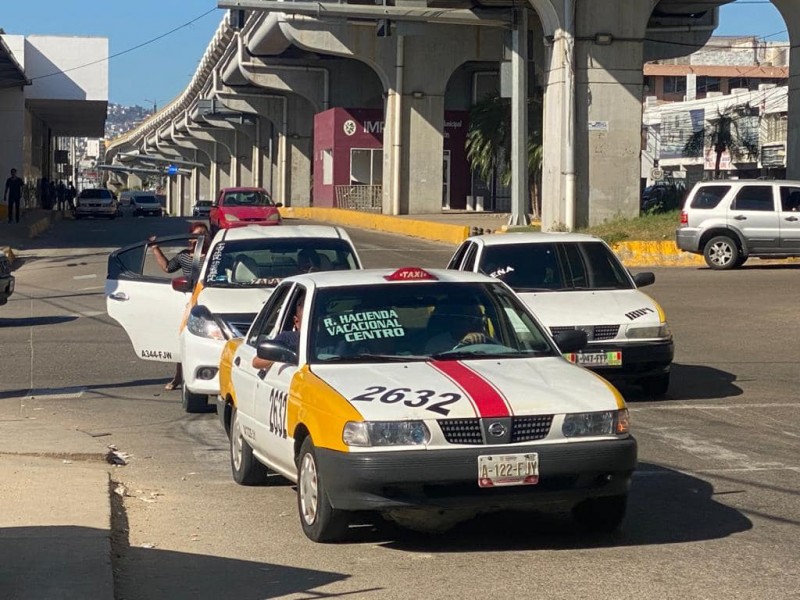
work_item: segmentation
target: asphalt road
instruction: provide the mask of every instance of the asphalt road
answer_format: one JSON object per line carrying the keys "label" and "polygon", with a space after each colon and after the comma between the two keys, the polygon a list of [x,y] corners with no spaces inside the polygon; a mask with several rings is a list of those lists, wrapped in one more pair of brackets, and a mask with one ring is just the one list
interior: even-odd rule
{"label": "asphalt road", "polygon": [[[117,598],[128,600],[151,598],[237,599],[349,597],[358,598],[721,598],[762,599],[800,598],[800,458],[800,402],[797,390],[800,329],[797,304],[800,267],[748,265],[738,272],[719,273],[701,269],[656,269],[656,284],[648,290],[665,308],[676,339],[676,360],[668,399],[656,402],[627,391],[641,458],[622,532],[596,538],[578,532],[564,516],[519,513],[479,517],[444,535],[423,535],[369,520],[353,530],[350,544],[320,545],[309,542],[300,531],[293,487],[277,478],[266,487],[237,487],[229,473],[227,440],[214,415],[185,415],[177,393],[162,390],[172,373],[171,365],[137,360],[123,331],[105,315],[103,284],[108,251],[149,235],[185,232],[185,220],[126,218],[113,221],[66,221],[24,251],[25,263],[17,272],[17,293],[0,311],[0,399],[31,395],[24,408],[39,418],[101,436],[131,456],[128,465],[111,471],[127,491],[114,523]],[[350,231],[366,266],[444,266],[453,247],[371,232]]]}

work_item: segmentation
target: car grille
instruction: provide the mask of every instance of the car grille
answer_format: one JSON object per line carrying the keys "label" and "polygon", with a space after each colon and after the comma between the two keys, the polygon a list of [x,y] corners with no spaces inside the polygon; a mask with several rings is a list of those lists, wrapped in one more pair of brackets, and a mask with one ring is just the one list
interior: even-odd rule
{"label": "car grille", "polygon": [[223,314],[218,316],[225,322],[232,331],[235,337],[244,337],[249,329],[256,315],[247,313],[249,314]]}
{"label": "car grille", "polygon": [[597,340],[607,340],[615,338],[619,331],[620,325],[595,325],[593,326],[583,326],[579,327],[571,326],[559,326],[550,328],[551,334],[555,336],[560,333],[568,331],[573,331],[577,329],[586,331],[588,340],[590,341]]}
{"label": "car grille", "polygon": [[[484,445],[481,429],[481,420],[477,418],[467,418],[465,419],[449,419],[439,420],[438,423],[447,442],[451,444],[472,445]],[[548,435],[552,424],[553,415],[537,415],[533,416],[512,416],[512,429],[510,443],[520,443],[543,439]]]}

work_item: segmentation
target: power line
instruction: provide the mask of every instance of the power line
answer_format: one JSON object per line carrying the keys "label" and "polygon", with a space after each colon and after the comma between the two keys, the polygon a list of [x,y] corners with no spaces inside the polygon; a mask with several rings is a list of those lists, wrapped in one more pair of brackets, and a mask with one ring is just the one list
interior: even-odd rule
{"label": "power line", "polygon": [[54,71],[54,72],[32,78],[28,81],[34,81],[66,73],[97,64],[109,61],[114,58],[127,54],[167,37],[191,25],[217,10],[215,7],[189,21],[151,39],[124,50],[100,59],[77,66],[66,69]]}

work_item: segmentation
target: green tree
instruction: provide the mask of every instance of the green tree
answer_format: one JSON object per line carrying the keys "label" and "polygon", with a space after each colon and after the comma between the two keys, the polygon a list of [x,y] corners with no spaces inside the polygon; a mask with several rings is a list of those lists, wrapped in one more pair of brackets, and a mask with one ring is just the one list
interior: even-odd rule
{"label": "green tree", "polygon": [[[511,183],[511,108],[510,99],[500,97],[499,92],[494,91],[472,107],[470,111],[470,120],[466,143],[467,156],[472,168],[485,181],[490,181],[496,176],[503,186]],[[528,121],[529,125],[528,146],[528,167],[531,210],[535,218],[540,216],[540,201],[538,193],[542,162],[541,127],[541,98],[531,96],[528,100]]]}
{"label": "green tree", "polygon": [[751,160],[757,158],[759,153],[758,140],[754,139],[749,130],[741,125],[743,119],[754,116],[753,109],[748,105],[727,108],[723,110],[717,110],[717,115],[709,120],[705,127],[693,133],[685,145],[683,151],[684,156],[691,157],[703,157],[706,148],[711,148],[715,154],[714,180],[719,178],[722,154],[727,150],[730,154],[732,159],[737,160],[746,157]]}

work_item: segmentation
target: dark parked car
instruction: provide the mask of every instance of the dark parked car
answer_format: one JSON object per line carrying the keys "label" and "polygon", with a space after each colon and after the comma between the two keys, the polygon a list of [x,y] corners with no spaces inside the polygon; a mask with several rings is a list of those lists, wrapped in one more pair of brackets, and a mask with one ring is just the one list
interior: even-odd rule
{"label": "dark parked car", "polygon": [[7,303],[9,297],[13,294],[15,287],[15,277],[11,273],[11,265],[9,260],[5,253],[0,253],[0,305],[3,305]]}
{"label": "dark parked car", "polygon": [[200,218],[208,218],[211,210],[212,205],[212,201],[208,200],[199,200],[195,202],[193,209],[193,216]]}
{"label": "dark parked car", "polygon": [[145,194],[143,193],[132,196],[131,201],[134,216],[149,215],[162,216],[163,210],[161,203],[156,195],[152,194]]}

